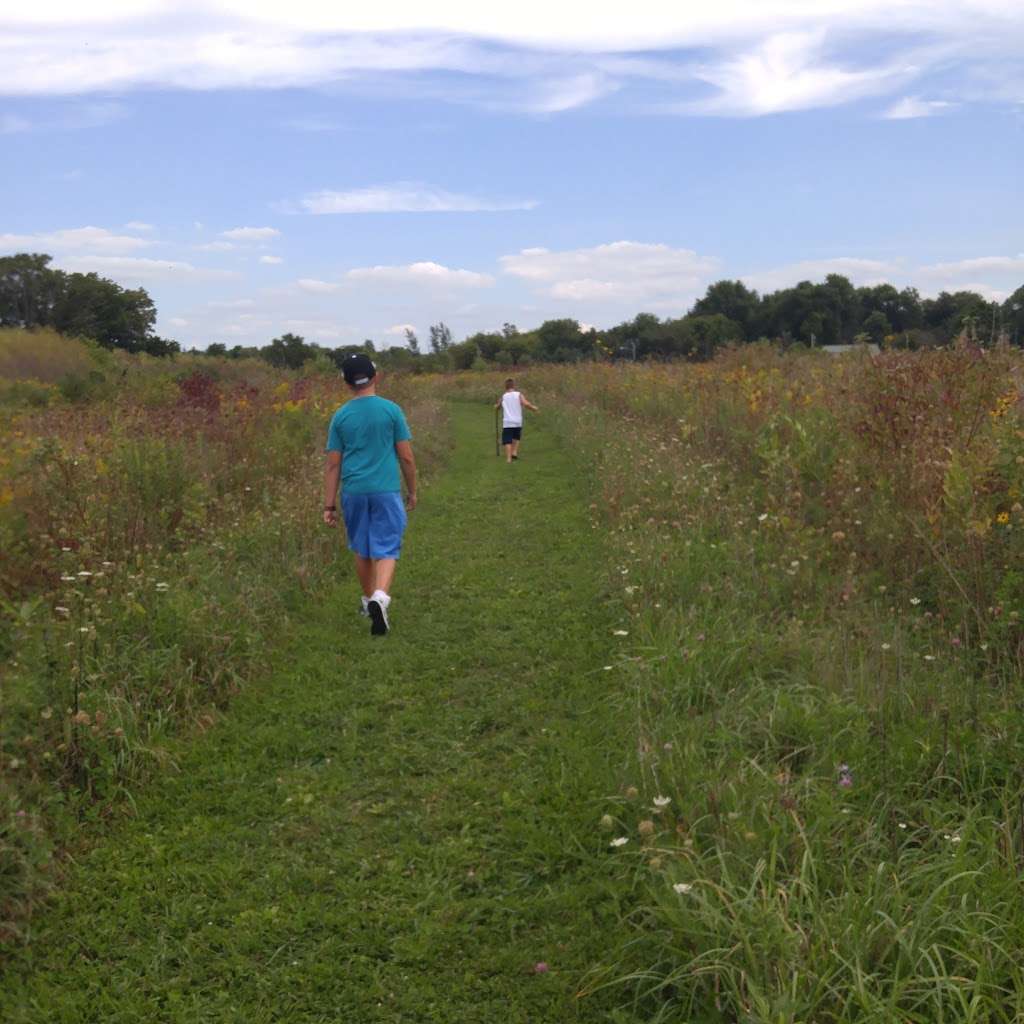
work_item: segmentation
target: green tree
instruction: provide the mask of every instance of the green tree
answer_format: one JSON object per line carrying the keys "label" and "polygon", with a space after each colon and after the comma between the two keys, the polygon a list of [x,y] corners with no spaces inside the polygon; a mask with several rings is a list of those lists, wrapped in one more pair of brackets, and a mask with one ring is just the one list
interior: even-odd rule
{"label": "green tree", "polygon": [[556,362],[571,362],[580,360],[592,351],[593,340],[582,333],[578,321],[573,319],[546,320],[537,331],[540,356],[547,361]]}
{"label": "green tree", "polygon": [[884,312],[876,309],[865,318],[862,324],[862,330],[874,343],[879,344],[883,341],[885,337],[893,333],[892,325]]}
{"label": "green tree", "polygon": [[0,258],[0,326],[31,327],[52,325],[54,310],[66,285],[66,274],[50,267],[51,257],[45,254],[21,253]]}
{"label": "green tree", "polygon": [[450,330],[444,322],[439,322],[438,324],[430,326],[430,344],[431,352],[435,354],[439,354],[447,351],[452,346],[452,335]]}
{"label": "green tree", "polygon": [[696,316],[722,315],[740,327],[743,337],[739,340],[749,339],[759,313],[760,301],[757,291],[749,288],[740,280],[721,280],[709,286],[704,296],[695,303],[691,313]]}
{"label": "green tree", "polygon": [[1008,297],[1002,308],[1002,315],[1004,330],[1013,344],[1021,344],[1024,339],[1024,286],[1021,286]]}
{"label": "green tree", "polygon": [[271,341],[269,345],[260,349],[260,356],[272,365],[280,368],[299,369],[307,360],[315,357],[317,350],[315,346],[307,345],[302,337],[289,332]]}
{"label": "green tree", "polygon": [[412,355],[416,356],[420,355],[420,349],[418,337],[411,328],[406,328],[404,333],[406,341],[406,346],[408,350]]}

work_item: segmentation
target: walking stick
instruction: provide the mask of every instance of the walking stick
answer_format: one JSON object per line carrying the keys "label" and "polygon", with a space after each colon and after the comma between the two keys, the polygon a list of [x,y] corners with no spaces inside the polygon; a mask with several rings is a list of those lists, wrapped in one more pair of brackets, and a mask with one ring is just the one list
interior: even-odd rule
{"label": "walking stick", "polygon": [[496,408],[495,413],[495,455],[500,458],[500,410]]}

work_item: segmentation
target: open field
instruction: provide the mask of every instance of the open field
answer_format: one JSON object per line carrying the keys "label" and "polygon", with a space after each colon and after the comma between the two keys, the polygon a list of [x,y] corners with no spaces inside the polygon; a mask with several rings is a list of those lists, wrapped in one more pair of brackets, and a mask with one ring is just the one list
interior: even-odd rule
{"label": "open field", "polygon": [[[319,445],[338,382],[213,360],[128,373],[120,390],[85,402],[11,405],[1,480],[5,611],[3,878],[10,964],[0,1003],[14,1021],[88,1021],[102,997],[108,1020],[268,1020],[537,1021],[1017,1021],[1024,1013],[1022,868],[1024,861],[1022,669],[1024,445],[1018,352],[970,348],[835,359],[752,346],[703,365],[586,365],[524,372],[520,385],[543,410],[527,427],[523,461],[509,468],[494,458],[491,411],[499,374],[394,379],[383,391],[405,404],[430,481],[396,588],[396,631],[383,648],[366,642],[345,565],[316,525]],[[54,846],[76,852],[48,905],[26,913],[52,875]]]}

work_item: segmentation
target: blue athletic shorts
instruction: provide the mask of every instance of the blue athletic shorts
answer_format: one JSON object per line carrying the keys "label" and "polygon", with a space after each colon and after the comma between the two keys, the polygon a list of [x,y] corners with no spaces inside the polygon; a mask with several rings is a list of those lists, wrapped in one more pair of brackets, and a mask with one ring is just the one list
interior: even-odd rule
{"label": "blue athletic shorts", "polygon": [[522,426],[518,427],[503,427],[502,432],[502,444],[507,445],[515,441],[521,440]]}
{"label": "blue athletic shorts", "polygon": [[364,558],[399,558],[402,538],[408,519],[400,492],[383,492],[364,494],[349,494],[343,492],[341,496],[343,514],[350,550]]}

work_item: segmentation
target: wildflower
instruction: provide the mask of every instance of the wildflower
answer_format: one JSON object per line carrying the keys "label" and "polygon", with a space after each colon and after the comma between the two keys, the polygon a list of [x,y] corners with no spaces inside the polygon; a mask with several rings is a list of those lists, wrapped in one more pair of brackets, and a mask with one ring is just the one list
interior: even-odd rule
{"label": "wildflower", "polygon": [[540,974],[547,973],[549,969],[549,965],[546,962],[540,961],[534,964],[533,970],[535,974]]}
{"label": "wildflower", "polygon": [[652,836],[656,832],[656,827],[653,821],[649,819],[647,819],[640,822],[638,826],[638,831],[641,836],[646,837]]}
{"label": "wildflower", "polygon": [[69,547],[61,547],[61,551],[65,553],[69,553],[72,549]]}
{"label": "wildflower", "polygon": [[602,667],[604,671],[609,671],[613,669],[613,665],[606,665]]}
{"label": "wildflower", "polygon": [[768,517],[768,513],[762,513],[757,517],[759,522],[764,522]]}
{"label": "wildflower", "polygon": [[908,826],[905,822],[901,822],[899,823],[898,824],[898,828],[902,830],[906,830]]}
{"label": "wildflower", "polygon": [[616,630],[612,632],[614,636],[624,637],[629,635],[628,630]]}
{"label": "wildflower", "polygon": [[48,706],[41,710],[40,715],[44,720],[48,720],[52,717],[53,711],[52,707]]}
{"label": "wildflower", "polygon": [[935,660],[935,656],[933,655],[927,654],[923,656],[925,660],[930,662]]}
{"label": "wildflower", "polygon": [[628,837],[622,836],[613,839],[609,842],[610,847],[617,848],[621,847],[627,844],[629,841]]}
{"label": "wildflower", "polygon": [[65,575],[60,576],[61,581],[66,582],[76,582],[76,577],[72,575]]}
{"label": "wildflower", "polygon": [[675,892],[680,895],[685,895],[690,893],[693,889],[693,885],[690,883],[681,882],[679,883],[675,883],[672,887]]}
{"label": "wildflower", "polygon": [[911,597],[909,603],[914,606],[920,605],[920,598],[916,597]]}
{"label": "wildflower", "polygon": [[891,644],[887,642],[883,642],[881,645],[881,649],[884,651],[887,651],[891,649]]}
{"label": "wildflower", "polygon": [[634,786],[629,786],[626,790],[625,794],[627,798],[631,800],[636,799],[639,795],[638,789]]}
{"label": "wildflower", "polygon": [[159,591],[165,591],[169,589],[169,584],[165,582],[159,582],[155,584],[155,589]]}
{"label": "wildflower", "polygon": [[839,774],[838,785],[842,788],[851,788],[853,784],[853,780],[852,773],[848,764],[842,763],[838,769]]}
{"label": "wildflower", "polygon": [[996,522],[1000,524],[1007,524],[1010,518],[1009,513],[1005,512],[1000,512],[996,517]]}
{"label": "wildflower", "polygon": [[611,815],[605,813],[600,820],[600,826],[603,830],[608,831],[612,829],[614,825],[614,820]]}
{"label": "wildflower", "polygon": [[60,614],[70,614],[70,610],[68,608],[61,606],[55,606],[54,611]]}
{"label": "wildflower", "polygon": [[659,809],[667,806],[671,801],[671,797],[661,796],[655,796],[653,799],[653,804]]}

